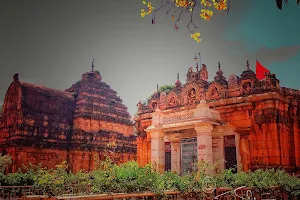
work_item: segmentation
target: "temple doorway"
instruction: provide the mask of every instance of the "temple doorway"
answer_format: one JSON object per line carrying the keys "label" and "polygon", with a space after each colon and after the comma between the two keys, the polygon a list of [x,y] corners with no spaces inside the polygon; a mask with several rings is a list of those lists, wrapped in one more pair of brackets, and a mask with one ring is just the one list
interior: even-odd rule
{"label": "temple doorway", "polygon": [[224,136],[224,141],[225,159],[225,168],[228,169],[232,168],[233,170],[233,172],[237,172],[237,159],[236,148],[235,139],[235,135],[231,135],[227,136]]}
{"label": "temple doorway", "polygon": [[193,171],[193,164],[196,163],[197,163],[197,139],[195,138],[192,138],[188,139],[182,139],[181,142],[181,174],[183,175],[189,173]]}

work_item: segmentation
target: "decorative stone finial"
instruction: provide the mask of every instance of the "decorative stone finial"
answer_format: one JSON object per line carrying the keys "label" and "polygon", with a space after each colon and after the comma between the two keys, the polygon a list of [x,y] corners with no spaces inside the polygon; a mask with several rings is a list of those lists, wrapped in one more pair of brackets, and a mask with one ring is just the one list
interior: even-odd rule
{"label": "decorative stone finial", "polygon": [[157,83],[157,93],[159,90],[159,85]]}
{"label": "decorative stone finial", "polygon": [[177,73],[177,80],[175,84],[176,87],[181,87],[181,83],[179,79],[179,73]]}
{"label": "decorative stone finial", "polygon": [[223,71],[221,70],[221,66],[219,61],[218,64],[218,68],[219,68],[217,72],[216,71],[216,76],[214,78],[215,81],[221,83],[221,84],[225,84],[226,85],[227,84],[226,77],[223,76]]}
{"label": "decorative stone finial", "polygon": [[209,108],[209,106],[204,98],[203,97],[200,101],[200,102],[197,106],[197,108],[203,108],[204,107]]}
{"label": "decorative stone finial", "polygon": [[256,75],[255,74],[250,68],[249,62],[247,59],[246,66],[246,70],[243,71],[241,75],[241,80],[254,79],[256,79]]}
{"label": "decorative stone finial", "polygon": [[92,64],[91,68],[92,66],[92,73],[94,70],[94,60],[93,58]]}
{"label": "decorative stone finial", "polygon": [[13,77],[14,81],[19,81],[19,74],[17,72]]}
{"label": "decorative stone finial", "polygon": [[139,110],[142,106],[142,104],[141,100],[140,100],[137,105],[137,106]]}
{"label": "decorative stone finial", "polygon": [[200,104],[206,104],[206,100],[205,99],[201,99]]}

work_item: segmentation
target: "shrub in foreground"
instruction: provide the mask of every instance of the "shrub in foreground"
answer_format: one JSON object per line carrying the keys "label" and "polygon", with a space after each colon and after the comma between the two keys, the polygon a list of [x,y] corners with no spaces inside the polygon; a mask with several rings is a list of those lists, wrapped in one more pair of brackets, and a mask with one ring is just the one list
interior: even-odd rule
{"label": "shrub in foreground", "polygon": [[237,188],[242,186],[253,187],[262,191],[268,191],[272,187],[280,187],[293,196],[300,195],[300,179],[295,176],[291,175],[280,169],[276,170],[272,169],[268,170],[257,170],[253,172],[245,172],[233,173],[232,169],[226,170],[210,177],[207,172],[213,167],[205,163],[198,163],[196,171],[186,175],[180,176],[169,171],[160,174],[153,169],[150,164],[144,167],[140,167],[137,162],[131,161],[118,166],[114,164],[108,157],[105,161],[100,162],[96,169],[90,172],[80,171],[74,174],[68,171],[67,163],[63,162],[61,165],[57,165],[55,169],[38,168],[34,170],[30,169],[25,173],[20,172],[6,175],[0,172],[0,181],[1,185],[17,186],[18,185],[32,185],[42,193],[51,196],[57,196],[73,192],[77,194],[92,193],[102,194],[117,193],[129,193],[152,192],[158,195],[162,195],[164,191],[171,190],[180,191],[182,195],[204,195],[203,181],[209,177],[215,183],[215,187]]}

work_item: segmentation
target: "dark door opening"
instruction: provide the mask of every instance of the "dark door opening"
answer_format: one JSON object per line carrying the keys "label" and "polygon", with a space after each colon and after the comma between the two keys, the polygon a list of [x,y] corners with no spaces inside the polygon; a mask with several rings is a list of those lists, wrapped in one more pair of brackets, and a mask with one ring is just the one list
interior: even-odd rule
{"label": "dark door opening", "polygon": [[226,169],[228,169],[232,168],[234,173],[238,172],[237,171],[237,166],[236,151],[235,136],[233,135],[229,135],[231,136],[224,136],[224,142],[225,160],[225,165]]}
{"label": "dark door opening", "polygon": [[198,162],[197,155],[197,140],[196,138],[193,138],[189,139],[185,139],[181,140],[181,173],[182,175],[190,173],[194,170],[194,168],[193,164],[197,163]]}
{"label": "dark door opening", "polygon": [[165,171],[170,171],[171,169],[171,147],[170,143],[165,143]]}

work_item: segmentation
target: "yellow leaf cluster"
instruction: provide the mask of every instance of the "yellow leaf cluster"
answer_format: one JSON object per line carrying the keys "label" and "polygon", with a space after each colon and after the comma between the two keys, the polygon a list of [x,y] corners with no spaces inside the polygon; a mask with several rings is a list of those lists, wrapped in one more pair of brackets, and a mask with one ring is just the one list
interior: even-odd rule
{"label": "yellow leaf cluster", "polygon": [[191,39],[192,37],[195,41],[200,42],[201,41],[200,36],[200,32],[196,32],[196,33],[191,34]]}
{"label": "yellow leaf cluster", "polygon": [[188,7],[189,3],[188,0],[175,0],[175,5],[176,7],[180,7],[184,8]]}
{"label": "yellow leaf cluster", "polygon": [[227,8],[227,0],[219,0],[219,2],[216,2],[216,0],[212,0],[215,8],[218,10],[226,10]]}
{"label": "yellow leaf cluster", "polygon": [[200,15],[200,17],[206,20],[210,20],[210,19],[213,15],[213,11],[206,9],[202,9]]}
{"label": "yellow leaf cluster", "polygon": [[141,17],[145,17],[146,16],[146,12],[145,9],[141,9]]}
{"label": "yellow leaf cluster", "polygon": [[210,1],[206,0],[201,0],[201,4],[204,6],[206,6],[210,7],[212,5]]}
{"label": "yellow leaf cluster", "polygon": [[154,7],[153,7],[151,2],[142,1],[143,4],[146,5],[146,9],[141,9],[141,17],[145,17],[147,15],[151,14],[153,11]]}

